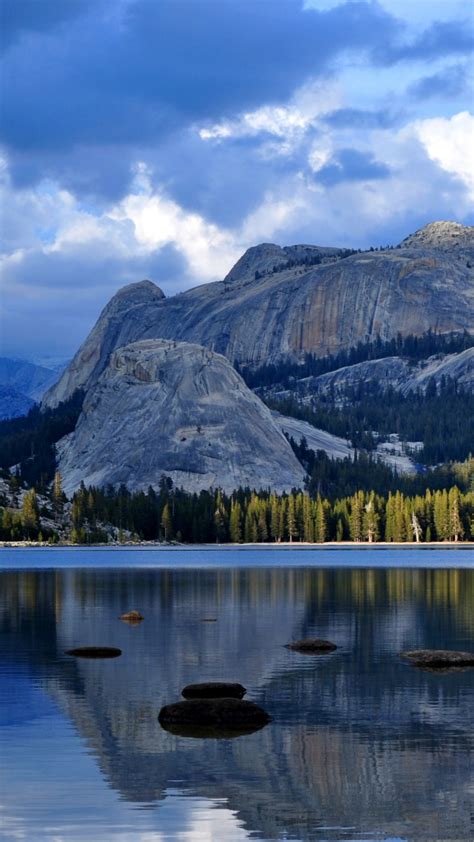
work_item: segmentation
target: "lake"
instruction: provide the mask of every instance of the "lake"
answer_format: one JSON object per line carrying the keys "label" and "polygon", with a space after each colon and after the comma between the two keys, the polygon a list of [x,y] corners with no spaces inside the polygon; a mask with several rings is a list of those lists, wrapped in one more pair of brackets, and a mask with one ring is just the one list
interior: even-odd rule
{"label": "lake", "polygon": [[[0,550],[1,691],[0,765],[1,785],[0,839],[49,840],[239,842],[246,840],[344,840],[348,842],[474,839],[474,669],[438,674],[418,670],[397,658],[400,651],[417,648],[474,649],[474,553],[468,548],[198,548],[41,548]],[[162,705],[178,700],[185,684],[208,680],[240,681],[247,689],[246,697],[267,709],[273,720],[258,732],[230,739],[181,737],[162,730],[157,718]],[[328,656],[303,655],[286,649],[284,644],[307,635],[333,640],[339,648]],[[65,650],[82,645],[119,646],[123,655],[113,660],[84,660],[65,655]],[[139,609],[146,619],[136,627],[117,619],[128,609]]]}

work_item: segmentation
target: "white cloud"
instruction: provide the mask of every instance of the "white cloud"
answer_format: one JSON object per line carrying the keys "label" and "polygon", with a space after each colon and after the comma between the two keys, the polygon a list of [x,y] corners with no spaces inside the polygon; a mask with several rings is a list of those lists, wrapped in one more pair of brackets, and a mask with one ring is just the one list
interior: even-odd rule
{"label": "white cloud", "polygon": [[318,79],[310,82],[298,89],[287,105],[266,105],[254,111],[241,114],[236,117],[211,126],[197,129],[202,140],[221,142],[229,139],[257,137],[263,135],[269,135],[279,142],[265,149],[276,154],[289,154],[297,143],[302,139],[310,127],[314,126],[320,117],[340,107],[341,97],[338,86],[332,81],[327,79]]}
{"label": "white cloud", "polygon": [[413,124],[413,130],[423,145],[430,159],[434,161],[444,170],[458,177],[467,187],[472,197],[474,197],[474,116],[465,111],[454,115],[451,119],[435,118],[418,121]]}

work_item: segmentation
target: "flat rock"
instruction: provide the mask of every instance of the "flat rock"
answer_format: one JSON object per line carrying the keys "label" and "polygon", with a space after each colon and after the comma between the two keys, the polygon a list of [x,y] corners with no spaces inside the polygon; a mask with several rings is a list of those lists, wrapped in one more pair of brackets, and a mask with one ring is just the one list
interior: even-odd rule
{"label": "flat rock", "polygon": [[474,666],[474,653],[461,651],[449,650],[414,650],[400,653],[400,657],[416,666],[433,669],[444,669],[460,667]]}
{"label": "flat rock", "polygon": [[186,699],[208,699],[231,698],[241,699],[246,694],[246,689],[240,683],[220,682],[206,682],[187,685],[182,691],[182,696]]}
{"label": "flat rock", "polygon": [[97,658],[114,658],[119,656],[123,653],[121,649],[114,647],[89,646],[70,649],[65,651],[65,654],[77,657],[90,658],[92,659]]}
{"label": "flat rock", "polygon": [[164,706],[161,710],[158,717],[160,724],[166,729],[188,727],[195,729],[207,728],[228,731],[237,731],[241,732],[258,728],[267,724],[270,720],[270,716],[261,708],[253,702],[232,698],[223,698],[219,699],[191,699]]}
{"label": "flat rock", "polygon": [[326,640],[309,638],[292,642],[286,645],[287,648],[293,651],[312,654],[324,654],[336,650],[337,646],[331,642]]}

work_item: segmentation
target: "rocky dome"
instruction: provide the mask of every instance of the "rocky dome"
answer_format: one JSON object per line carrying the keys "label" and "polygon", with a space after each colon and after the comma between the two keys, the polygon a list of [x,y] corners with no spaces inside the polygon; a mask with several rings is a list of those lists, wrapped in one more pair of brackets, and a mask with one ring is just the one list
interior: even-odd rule
{"label": "rocky dome", "polygon": [[267,488],[280,492],[302,487],[305,473],[284,436],[275,423],[269,409],[249,390],[240,376],[225,358],[197,345],[163,340],[146,340],[125,346],[112,353],[109,363],[95,385],[88,391],[76,429],[58,443],[59,466],[65,492],[70,495],[82,483],[98,486],[126,484],[131,490],[146,489],[151,485],[157,488],[162,475],[170,476],[175,485],[191,491],[219,487],[228,492],[242,486],[258,489]]}
{"label": "rocky dome", "polygon": [[411,235],[404,239],[400,245],[402,248],[421,247],[439,247],[448,248],[468,246],[474,247],[474,226],[465,226],[459,223],[451,221],[436,221],[426,225]]}

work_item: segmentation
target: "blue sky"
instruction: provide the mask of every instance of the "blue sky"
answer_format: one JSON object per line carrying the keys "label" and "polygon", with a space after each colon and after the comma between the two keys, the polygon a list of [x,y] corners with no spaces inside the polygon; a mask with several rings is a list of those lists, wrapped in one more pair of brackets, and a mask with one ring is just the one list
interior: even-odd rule
{"label": "blue sky", "polygon": [[433,219],[454,219],[471,225],[474,190],[472,64],[473,6],[465,0],[364,0],[346,3],[335,0],[17,0],[2,0],[2,133],[0,151],[2,218],[2,353],[15,356],[72,355],[112,293],[123,284],[149,277],[168,295],[224,275],[246,247],[263,241],[365,247],[396,242]]}

